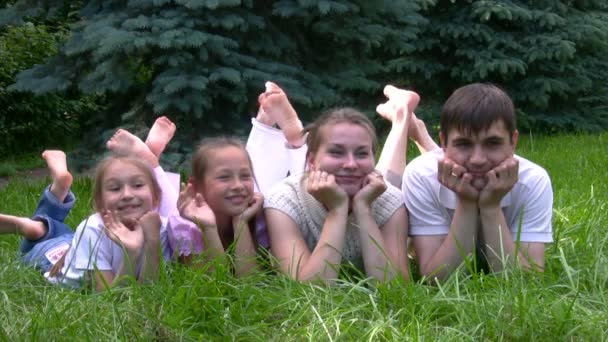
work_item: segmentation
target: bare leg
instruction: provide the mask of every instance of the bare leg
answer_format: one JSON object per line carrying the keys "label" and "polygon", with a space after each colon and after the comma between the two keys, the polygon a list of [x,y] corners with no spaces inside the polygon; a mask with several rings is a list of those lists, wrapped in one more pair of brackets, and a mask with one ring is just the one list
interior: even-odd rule
{"label": "bare leg", "polygon": [[47,229],[43,222],[33,220],[28,218],[9,215],[0,214],[0,234],[13,234],[17,233],[29,240],[37,240],[43,237],[46,233]]}
{"label": "bare leg", "polygon": [[302,133],[303,126],[295,110],[289,101],[286,94],[279,86],[272,82],[266,82],[266,92],[261,95],[259,99],[260,105],[263,111],[270,119],[278,124],[290,146],[299,147],[304,144],[304,139]]}
{"label": "bare leg", "polygon": [[408,131],[409,138],[413,140],[416,144],[421,154],[438,149],[439,147],[429,134],[424,122],[416,117],[415,113],[412,112],[412,116]]}
{"label": "bare leg", "polygon": [[116,132],[106,144],[107,148],[115,154],[119,156],[128,156],[141,158],[148,162],[152,168],[159,166],[158,158],[141,139],[127,131],[119,128]]}
{"label": "bare leg", "polygon": [[162,116],[157,118],[155,122],[151,128],[146,139],[145,143],[152,152],[158,159],[164,150],[166,146],[170,141],[173,137],[176,130],[175,124],[166,117]]}
{"label": "bare leg", "polygon": [[[149,133],[145,143],[153,154],[156,156],[156,165],[158,165],[158,161],[166,146],[175,134],[176,128],[175,124],[163,115],[162,117],[157,118]],[[162,191],[160,206],[158,209],[159,214],[165,217],[169,216],[175,207],[177,199],[179,183],[174,187],[169,176],[170,175],[160,168],[153,166],[156,179]]]}
{"label": "bare leg", "polygon": [[63,203],[70,189],[73,179],[72,174],[67,170],[66,156],[64,152],[59,150],[46,150],[42,153],[42,157],[46,162],[53,181],[50,188],[51,192],[60,203]]}
{"label": "bare leg", "polygon": [[384,90],[385,95],[390,99],[387,102],[378,106],[377,111],[380,115],[391,121],[392,126],[386,140],[376,167],[379,171],[383,173],[389,182],[394,185],[400,187],[401,183],[401,178],[406,165],[407,148],[409,128],[412,118],[412,113],[418,104],[420,97],[414,92],[403,90],[387,84]]}

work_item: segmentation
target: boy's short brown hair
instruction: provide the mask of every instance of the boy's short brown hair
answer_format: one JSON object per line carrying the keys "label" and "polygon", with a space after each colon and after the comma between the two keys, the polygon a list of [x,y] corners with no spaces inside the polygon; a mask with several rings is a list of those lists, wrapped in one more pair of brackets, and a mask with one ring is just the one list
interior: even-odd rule
{"label": "boy's short brown hair", "polygon": [[511,138],[516,128],[516,119],[514,105],[511,99],[505,91],[495,85],[486,83],[474,83],[456,89],[444,104],[441,112],[440,121],[440,129],[445,141],[448,139],[448,132],[452,129],[456,129],[464,135],[473,135],[488,129],[495,122],[501,119]]}

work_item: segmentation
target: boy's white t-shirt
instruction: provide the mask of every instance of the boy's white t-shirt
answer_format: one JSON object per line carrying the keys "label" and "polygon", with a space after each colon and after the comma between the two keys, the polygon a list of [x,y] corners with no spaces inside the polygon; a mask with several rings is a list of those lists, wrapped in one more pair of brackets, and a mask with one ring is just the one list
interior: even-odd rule
{"label": "boy's white t-shirt", "polygon": [[[447,235],[449,230],[458,201],[457,195],[452,191],[440,183],[437,176],[439,160],[444,159],[444,152],[440,149],[420,155],[408,164],[404,173],[402,185],[402,190],[405,202],[409,215],[409,236],[428,235]],[[552,215],[553,195],[550,178],[546,171],[538,165],[522,157],[515,155],[519,162],[517,182],[501,201],[501,207],[515,242],[519,236],[521,242],[536,242],[549,243],[553,241],[552,232]]]}
{"label": "boy's white t-shirt", "polygon": [[[50,282],[62,284],[74,288],[78,288],[82,287],[87,272],[96,270],[103,271],[111,271],[115,274],[118,273],[124,260],[125,253],[121,247],[109,238],[104,231],[104,227],[102,219],[100,215],[96,213],[80,223],[75,232],[70,248],[67,253],[64,264],[60,273],[54,277],[49,277],[48,272],[44,275]],[[160,240],[163,257],[165,260],[169,260],[171,256],[171,252],[169,248],[166,226],[167,220],[161,216],[161,223]],[[137,274],[142,265],[138,265]]]}

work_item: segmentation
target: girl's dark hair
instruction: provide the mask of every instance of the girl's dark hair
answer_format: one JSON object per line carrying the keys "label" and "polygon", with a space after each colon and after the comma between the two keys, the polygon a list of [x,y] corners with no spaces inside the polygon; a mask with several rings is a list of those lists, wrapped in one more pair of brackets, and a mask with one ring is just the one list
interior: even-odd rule
{"label": "girl's dark hair", "polygon": [[[209,160],[210,154],[215,150],[226,147],[235,147],[241,150],[246,154],[252,174],[253,174],[253,165],[245,146],[243,142],[237,138],[222,136],[218,137],[205,138],[200,142],[196,151],[192,156],[192,169],[191,173],[193,184],[197,185],[202,183],[204,177],[209,168]],[[255,181],[255,174],[254,179]]]}

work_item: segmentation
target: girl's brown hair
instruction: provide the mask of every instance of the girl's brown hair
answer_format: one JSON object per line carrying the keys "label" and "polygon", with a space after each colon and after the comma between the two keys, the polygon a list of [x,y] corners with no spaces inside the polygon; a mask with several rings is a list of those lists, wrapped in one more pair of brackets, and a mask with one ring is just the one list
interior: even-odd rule
{"label": "girl's brown hair", "polygon": [[366,115],[350,107],[344,107],[330,110],[325,112],[312,123],[305,127],[302,134],[307,134],[306,141],[308,148],[306,156],[306,160],[308,161],[310,156],[318,151],[323,141],[322,128],[329,125],[333,125],[341,123],[349,123],[363,127],[370,135],[372,139],[372,151],[375,156],[378,145],[377,136],[372,122]]}
{"label": "girl's brown hair", "polygon": [[159,185],[149,164],[145,161],[141,159],[130,157],[125,157],[111,156],[103,159],[97,166],[95,172],[95,181],[93,193],[94,208],[98,212],[102,212],[104,209],[103,196],[103,179],[106,175],[107,169],[116,162],[120,162],[133,165],[143,173],[151,189],[155,205],[159,205],[162,193]]}
{"label": "girl's brown hair", "polygon": [[[204,138],[200,143],[196,151],[192,157],[192,170],[191,174],[193,183],[195,187],[202,183],[204,177],[209,168],[210,154],[215,150],[227,147],[235,147],[243,151],[247,157],[252,174],[253,174],[253,166],[251,160],[244,144],[239,139],[231,137],[221,136],[219,137]],[[255,181],[255,174],[254,179]]]}

